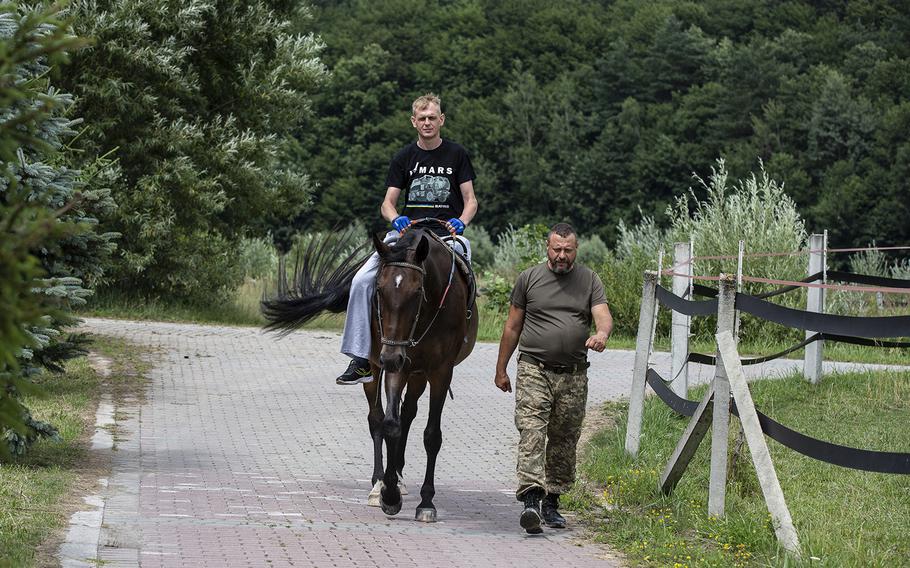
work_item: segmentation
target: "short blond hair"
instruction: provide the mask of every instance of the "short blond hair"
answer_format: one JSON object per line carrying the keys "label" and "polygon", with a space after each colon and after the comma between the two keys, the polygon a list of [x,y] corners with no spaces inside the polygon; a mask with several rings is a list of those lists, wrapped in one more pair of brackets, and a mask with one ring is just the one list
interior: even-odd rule
{"label": "short blond hair", "polygon": [[436,105],[440,110],[442,112],[441,98],[437,95],[433,93],[426,93],[413,101],[412,106],[412,115],[416,115],[418,111],[423,109],[432,104]]}

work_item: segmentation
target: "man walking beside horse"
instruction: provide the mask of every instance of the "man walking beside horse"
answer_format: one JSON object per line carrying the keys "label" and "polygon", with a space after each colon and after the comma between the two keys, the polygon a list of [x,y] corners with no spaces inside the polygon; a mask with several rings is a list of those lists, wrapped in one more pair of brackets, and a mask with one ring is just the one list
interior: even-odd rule
{"label": "man walking beside horse", "polygon": [[[558,223],[550,229],[547,240],[547,260],[520,273],[512,292],[510,309],[501,339],[494,382],[503,392],[512,392],[511,382],[506,367],[515,349],[519,348],[516,388],[515,424],[520,434],[517,469],[518,479],[517,499],[524,502],[519,524],[530,534],[542,533],[541,521],[552,528],[565,528],[565,520],[558,512],[559,496],[569,490],[575,479],[576,449],[585,412],[587,393],[587,349],[603,352],[613,326],[602,283],[597,274],[588,268],[575,263],[578,245],[576,231],[567,223]],[[589,336],[592,320],[596,332]]]}
{"label": "man walking beside horse", "polygon": [[[387,178],[387,191],[381,207],[381,214],[394,228],[385,237],[385,243],[396,242],[400,234],[410,226],[412,219],[432,218],[446,222],[431,228],[442,236],[455,233],[466,257],[470,260],[470,244],[461,234],[477,212],[477,204],[473,186],[474,172],[468,153],[459,144],[441,138],[441,129],[445,122],[439,97],[430,93],[417,98],[412,105],[411,124],[418,132],[418,139],[401,149],[392,159]],[[336,380],[336,384],[357,384],[373,381],[368,359],[371,347],[370,312],[379,263],[379,256],[374,254],[355,275],[351,285],[343,333],[341,351],[352,359],[348,367]],[[397,203],[403,189],[406,193],[403,212],[398,214]]]}

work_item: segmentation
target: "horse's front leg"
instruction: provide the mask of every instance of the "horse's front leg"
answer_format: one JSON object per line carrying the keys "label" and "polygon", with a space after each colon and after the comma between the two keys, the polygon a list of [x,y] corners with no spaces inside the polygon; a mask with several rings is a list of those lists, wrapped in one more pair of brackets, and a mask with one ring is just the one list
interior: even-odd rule
{"label": "horse's front leg", "polygon": [[402,466],[399,462],[399,445],[401,438],[402,426],[400,413],[401,395],[406,379],[398,372],[386,374],[385,388],[387,402],[385,415],[382,424],[382,431],[387,451],[387,460],[381,492],[380,506],[386,515],[395,515],[401,510],[401,495],[398,485],[398,474]]}
{"label": "horse's front leg", "polygon": [[437,511],[433,502],[435,494],[435,486],[434,482],[436,461],[442,443],[441,422],[441,416],[452,377],[453,370],[451,366],[434,377],[430,379],[430,401],[428,421],[424,433],[424,443],[427,459],[427,465],[425,477],[421,490],[421,500],[416,512],[416,520],[424,522],[435,522],[437,518]]}
{"label": "horse's front leg", "polygon": [[396,458],[398,466],[397,472],[399,476],[399,488],[402,494],[407,494],[407,491],[402,480],[402,474],[406,461],[406,449],[408,441],[410,428],[418,411],[418,402],[425,390],[427,382],[424,373],[417,373],[408,375],[407,386],[401,411],[401,435],[400,435]]}
{"label": "horse's front leg", "polygon": [[373,370],[374,381],[362,385],[369,405],[368,421],[371,438],[373,442],[373,455],[374,465],[371,479],[372,489],[368,497],[368,505],[378,507],[379,503],[382,476],[384,471],[383,464],[382,446],[383,442],[382,425],[384,415],[382,402],[380,394],[382,372],[374,365]]}

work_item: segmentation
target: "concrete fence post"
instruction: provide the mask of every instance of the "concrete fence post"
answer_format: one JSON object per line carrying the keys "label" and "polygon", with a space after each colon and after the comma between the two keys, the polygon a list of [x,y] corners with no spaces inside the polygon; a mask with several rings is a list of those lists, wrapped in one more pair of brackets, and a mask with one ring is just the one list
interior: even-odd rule
{"label": "concrete fence post", "polygon": [[[744,254],[745,244],[745,240],[740,240],[739,243],[737,267],[736,280],[736,292],[742,292]],[[740,338],[741,322],[741,314],[737,309],[735,313],[734,330],[734,335],[738,343]]]}
{"label": "concrete fence post", "polygon": [[637,455],[639,449],[642,424],[644,399],[647,372],[651,347],[653,322],[656,318],[656,288],[658,280],[658,273],[647,270],[644,274],[642,298],[640,308],[632,383],[629,401],[629,409],[625,447],[626,452],[633,457]]}
{"label": "concrete fence post", "polygon": [[[723,517],[725,512],[725,500],[728,459],[728,447],[730,412],[730,384],[718,349],[714,380],[714,397],[712,429],[708,512],[710,516]],[[736,280],[730,276],[722,275],[719,285],[717,333],[734,332]]]}
{"label": "concrete fence post", "polygon": [[[673,310],[672,314],[671,337],[671,388],[679,397],[688,398],[688,366],[687,359],[689,351],[689,344],[691,317]],[[690,289],[693,270],[691,261],[692,255],[691,242],[680,242],[674,244],[674,259],[675,273],[672,277],[672,292],[676,295],[681,297]]]}
{"label": "concrete fence post", "polygon": [[723,365],[727,373],[733,396],[736,402],[740,420],[763,495],[771,517],[774,530],[780,544],[788,551],[799,558],[800,552],[799,539],[783,494],[751,395],[733,336],[729,332],[716,334],[719,355],[718,364]]}
{"label": "concrete fence post", "polygon": [[[824,345],[822,340],[806,345],[804,353],[804,375],[807,380],[814,384],[818,383],[822,375],[823,349]],[[809,237],[809,259],[807,276],[820,272],[826,273],[825,251],[826,247],[825,234],[814,234]],[[806,310],[810,312],[824,313],[824,289],[820,288],[809,287]],[[816,330],[806,330],[806,339],[814,334]],[[821,283],[825,283],[824,277]]]}

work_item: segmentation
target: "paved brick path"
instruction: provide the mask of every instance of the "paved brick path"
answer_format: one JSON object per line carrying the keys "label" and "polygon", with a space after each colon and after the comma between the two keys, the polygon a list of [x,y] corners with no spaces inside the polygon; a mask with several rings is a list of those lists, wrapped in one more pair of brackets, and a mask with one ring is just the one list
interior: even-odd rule
{"label": "paved brick path", "polygon": [[[365,505],[372,466],[372,449],[366,421],[367,404],[361,388],[335,386],[333,379],[348,361],[337,352],[338,335],[330,332],[298,332],[280,340],[257,329],[88,319],[83,326],[88,331],[125,338],[158,352],[146,401],[140,406],[118,410],[120,431],[105,502],[99,557],[105,566],[427,566],[619,566],[604,548],[577,542],[582,530],[546,531],[543,536],[528,537],[517,527],[518,503],[513,497],[516,434],[512,420],[513,398],[492,387],[496,344],[478,344],[472,356],[455,370],[454,399],[447,402],[443,417],[443,444],[437,467],[438,524],[423,524],[412,520],[425,465],[421,433],[426,420],[426,397],[413,426],[404,478],[410,491],[396,519]],[[628,350],[592,354],[590,405],[628,395],[633,356]],[[656,355],[658,369],[666,373],[667,356]],[[774,372],[782,366],[767,364],[759,372]]]}

